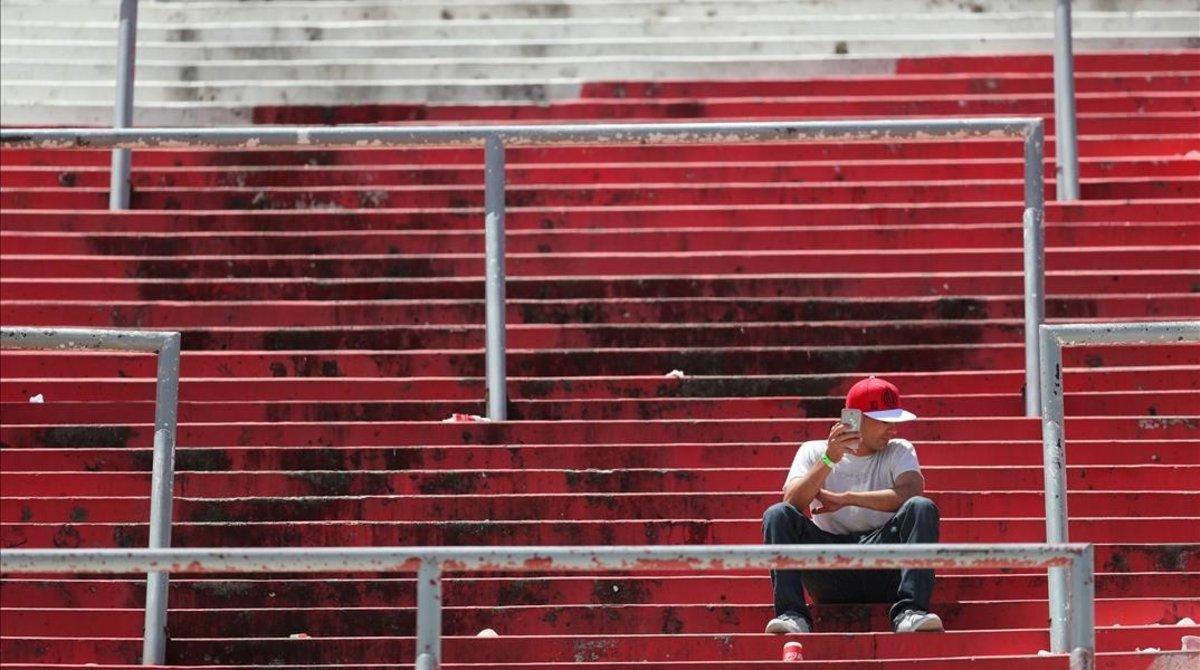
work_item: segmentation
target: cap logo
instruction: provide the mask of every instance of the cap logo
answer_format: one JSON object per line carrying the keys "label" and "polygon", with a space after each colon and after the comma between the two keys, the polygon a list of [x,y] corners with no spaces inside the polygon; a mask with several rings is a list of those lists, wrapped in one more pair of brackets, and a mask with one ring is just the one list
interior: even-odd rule
{"label": "cap logo", "polygon": [[896,392],[889,388],[885,388],[882,392],[882,399],[887,409],[894,408],[899,406],[899,399]]}

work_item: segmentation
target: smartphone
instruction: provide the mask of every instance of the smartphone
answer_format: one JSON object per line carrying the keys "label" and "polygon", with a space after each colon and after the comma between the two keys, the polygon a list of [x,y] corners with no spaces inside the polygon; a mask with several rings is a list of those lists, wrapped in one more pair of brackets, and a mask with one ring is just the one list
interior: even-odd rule
{"label": "smartphone", "polygon": [[840,422],[847,426],[849,430],[857,432],[861,431],[863,414],[860,409],[844,408],[841,413]]}

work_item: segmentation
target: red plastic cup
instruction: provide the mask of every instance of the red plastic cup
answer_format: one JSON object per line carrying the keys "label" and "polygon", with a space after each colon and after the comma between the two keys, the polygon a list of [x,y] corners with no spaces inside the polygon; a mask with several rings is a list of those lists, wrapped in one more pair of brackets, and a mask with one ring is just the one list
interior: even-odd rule
{"label": "red plastic cup", "polygon": [[785,644],[783,650],[783,661],[803,661],[803,648],[802,643],[795,641],[790,641]]}

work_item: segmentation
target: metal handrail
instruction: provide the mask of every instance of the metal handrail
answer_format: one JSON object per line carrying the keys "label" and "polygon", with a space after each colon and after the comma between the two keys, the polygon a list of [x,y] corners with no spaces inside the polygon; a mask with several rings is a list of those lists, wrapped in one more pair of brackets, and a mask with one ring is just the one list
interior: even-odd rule
{"label": "metal handrail", "polygon": [[[1064,543],[1068,541],[1068,527],[1062,347],[1083,344],[1131,344],[1200,342],[1200,321],[1177,321],[1173,322],[1064,324],[1041,326],[1041,380],[1044,483],[1046,514],[1046,538],[1049,543]],[[1048,575],[1051,609],[1067,601],[1066,576],[1053,568]],[[1052,620],[1052,640],[1063,638],[1068,634]]]}
{"label": "metal handrail", "polygon": [[145,550],[110,549],[64,550],[45,549],[0,551],[0,572],[53,573],[118,573],[148,571],[196,573],[331,572],[417,572],[416,669],[436,670],[441,662],[442,572],[503,571],[523,572],[624,570],[639,571],[778,569],[1015,568],[1045,568],[1069,571],[1069,601],[1050,611],[1051,620],[1061,620],[1066,635],[1052,644],[1052,652],[1071,654],[1071,670],[1091,670],[1095,651],[1094,610],[1094,551],[1091,544],[906,544],[898,545],[739,545],[584,547],[466,547],[232,548]]}
{"label": "metal handrail", "polygon": [[1071,0],[1055,0],[1055,36],[1053,62],[1055,135],[1056,181],[1056,196],[1058,201],[1074,201],[1080,198],[1079,186],[1073,54],[1072,43]]}
{"label": "metal handrail", "polygon": [[1041,118],[952,119],[734,122],[726,123],[615,124],[414,126],[344,126],[241,128],[158,128],[115,130],[77,129],[0,129],[0,147],[71,148],[294,147],[333,146],[482,146],[485,152],[486,326],[487,415],[493,420],[507,419],[505,354],[504,181],[505,147],[576,144],[667,144],[726,143],[736,141],[876,141],[902,138],[919,140],[936,138],[1017,137],[1024,141],[1024,192],[1023,235],[1025,347],[1025,405],[1027,417],[1038,415],[1038,326],[1044,322],[1044,130]]}
{"label": "metal handrail", "polygon": [[[174,464],[180,367],[181,334],[177,332],[63,328],[6,328],[0,328],[0,350],[85,350],[141,352],[157,354],[157,372],[149,534],[149,548],[158,550],[170,547]],[[165,657],[167,603],[169,574],[165,571],[147,570],[147,583],[143,651],[143,664],[161,664]]]}

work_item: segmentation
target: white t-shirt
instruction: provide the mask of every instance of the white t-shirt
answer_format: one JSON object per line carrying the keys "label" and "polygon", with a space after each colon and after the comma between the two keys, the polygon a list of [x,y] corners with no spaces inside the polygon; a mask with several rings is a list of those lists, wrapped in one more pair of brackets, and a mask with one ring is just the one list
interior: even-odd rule
{"label": "white t-shirt", "polygon": [[[893,488],[897,476],[908,471],[919,471],[920,467],[914,446],[908,440],[892,439],[881,452],[865,457],[855,456],[848,450],[826,478],[823,488],[836,493],[851,491],[860,492]],[[847,506],[831,513],[813,514],[813,521],[820,528],[828,532],[838,534],[860,533],[874,530],[883,526],[895,514],[854,506]],[[804,476],[821,457],[827,447],[827,440],[805,441],[798,450],[785,482]],[[809,509],[820,508],[820,503],[814,498]]]}

